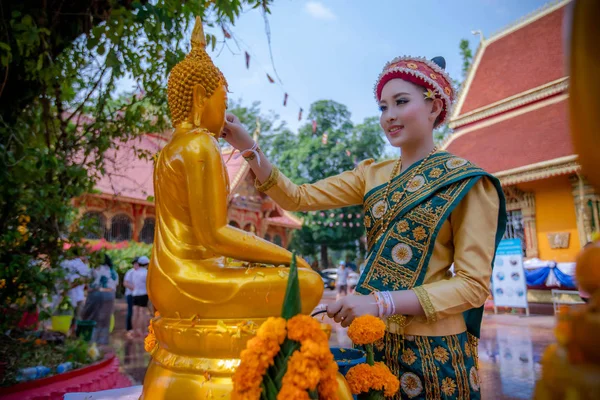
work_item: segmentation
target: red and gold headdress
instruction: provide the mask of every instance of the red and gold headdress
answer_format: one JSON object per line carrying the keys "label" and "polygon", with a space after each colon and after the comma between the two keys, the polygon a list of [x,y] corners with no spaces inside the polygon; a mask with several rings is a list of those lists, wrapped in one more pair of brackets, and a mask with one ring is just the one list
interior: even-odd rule
{"label": "red and gold headdress", "polygon": [[447,122],[455,95],[449,75],[444,71],[445,63],[443,57],[437,57],[432,60],[418,57],[405,56],[396,58],[386,64],[376,82],[374,90],[376,101],[379,101],[383,87],[390,79],[402,79],[424,87],[427,91],[423,94],[428,98],[440,98],[444,104],[443,109],[439,118],[440,124]]}

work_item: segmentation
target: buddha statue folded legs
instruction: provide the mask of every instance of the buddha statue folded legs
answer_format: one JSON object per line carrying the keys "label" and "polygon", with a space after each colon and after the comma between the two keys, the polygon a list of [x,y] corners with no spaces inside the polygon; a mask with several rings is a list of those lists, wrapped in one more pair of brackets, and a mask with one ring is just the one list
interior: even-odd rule
{"label": "buddha statue folded legs", "polygon": [[[157,343],[153,344],[152,357],[145,379],[142,398],[229,398],[232,374],[239,362],[239,356],[257,326],[268,317],[280,315],[287,282],[287,269],[279,266],[290,264],[290,252],[274,244],[228,225],[227,211],[229,183],[217,139],[224,125],[227,97],[226,80],[207,55],[201,22],[198,18],[192,38],[192,50],[185,59],[172,69],[168,83],[168,102],[175,131],[171,139],[161,151],[155,163],[154,180],[156,211],[156,228],[152,259],[148,273],[148,291],[151,301],[161,315],[152,321]],[[299,260],[299,276],[303,313],[309,313],[319,302],[323,289],[322,278],[303,260]],[[273,265],[278,267],[245,268],[228,264],[228,259]]]}

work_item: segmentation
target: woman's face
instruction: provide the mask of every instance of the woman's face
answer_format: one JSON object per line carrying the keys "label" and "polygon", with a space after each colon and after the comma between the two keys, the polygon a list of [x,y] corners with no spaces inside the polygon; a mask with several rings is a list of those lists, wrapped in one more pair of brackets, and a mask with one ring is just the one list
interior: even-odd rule
{"label": "woman's face", "polygon": [[416,145],[424,139],[431,136],[434,122],[441,111],[441,100],[426,100],[424,96],[424,89],[410,82],[399,79],[392,79],[386,83],[382,90],[379,106],[381,111],[380,123],[390,144],[395,147],[402,147],[408,145]]}

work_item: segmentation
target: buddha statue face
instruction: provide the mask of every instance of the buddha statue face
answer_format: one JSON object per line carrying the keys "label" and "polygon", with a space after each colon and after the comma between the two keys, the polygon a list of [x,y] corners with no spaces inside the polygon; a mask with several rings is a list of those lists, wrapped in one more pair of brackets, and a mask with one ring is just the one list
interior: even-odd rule
{"label": "buddha statue face", "polygon": [[227,88],[224,83],[220,83],[214,90],[211,96],[206,98],[204,86],[198,85],[194,88],[194,95],[192,113],[190,120],[194,125],[204,128],[218,136],[222,130],[224,125],[226,109],[227,109]]}

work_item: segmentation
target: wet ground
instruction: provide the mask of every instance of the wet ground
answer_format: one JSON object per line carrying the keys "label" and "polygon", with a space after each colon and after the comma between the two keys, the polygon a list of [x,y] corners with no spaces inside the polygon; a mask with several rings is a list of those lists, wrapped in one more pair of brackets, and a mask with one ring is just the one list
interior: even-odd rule
{"label": "wet ground", "polygon": [[[530,399],[537,379],[540,375],[540,359],[546,346],[554,341],[553,329],[554,325],[554,317],[545,315],[541,316],[533,315],[528,317],[514,314],[496,314],[485,314],[482,329],[482,335],[479,346],[480,374],[482,385],[482,394],[484,399]],[[125,372],[130,375],[137,385],[142,383],[150,356],[144,351],[143,340],[126,340],[124,333],[124,319],[126,304],[120,301],[117,306],[116,319],[116,328],[112,335],[112,343],[120,359]],[[341,347],[350,347],[350,342],[343,327],[334,326],[330,341],[332,346]],[[333,302],[335,296],[334,292],[327,291],[323,299],[324,303]]]}

